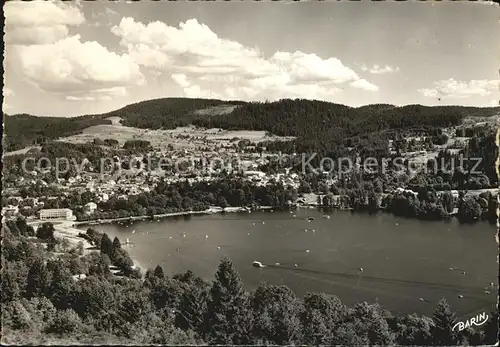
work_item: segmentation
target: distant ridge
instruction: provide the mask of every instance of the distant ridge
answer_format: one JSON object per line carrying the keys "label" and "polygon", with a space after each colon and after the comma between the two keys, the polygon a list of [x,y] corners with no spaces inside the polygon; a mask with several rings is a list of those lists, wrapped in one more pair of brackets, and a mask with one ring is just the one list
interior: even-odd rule
{"label": "distant ridge", "polygon": [[87,127],[100,124],[111,124],[110,117],[120,117],[123,125],[147,129],[170,129],[191,124],[203,127],[217,127],[234,130],[260,130],[283,136],[297,136],[302,148],[330,148],[332,142],[339,143],[345,139],[375,132],[420,127],[441,127],[459,125],[465,117],[485,117],[500,114],[500,107],[427,106],[419,105],[398,106],[387,104],[377,104],[355,107],[323,101],[299,99],[287,99],[271,102],[259,102],[227,101],[215,99],[161,98],[138,102],[108,113],[81,116],[73,118],[53,117],[37,117],[26,114],[10,115],[4,114],[4,151],[11,151],[38,144],[44,141],[79,133]]}

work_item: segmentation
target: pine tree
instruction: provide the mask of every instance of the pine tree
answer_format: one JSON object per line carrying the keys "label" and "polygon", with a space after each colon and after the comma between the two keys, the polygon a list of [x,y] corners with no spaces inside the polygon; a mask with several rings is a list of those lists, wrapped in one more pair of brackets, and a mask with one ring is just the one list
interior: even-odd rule
{"label": "pine tree", "polygon": [[158,264],[154,270],[154,276],[159,277],[157,278],[164,279],[165,277],[164,272],[161,266],[159,265]]}
{"label": "pine tree", "polygon": [[207,307],[206,321],[207,337],[210,344],[246,344],[250,342],[250,335],[252,323],[252,316],[249,307],[249,297],[243,286],[241,279],[231,260],[226,257],[219,266],[215,276],[215,280],[211,289]]}
{"label": "pine tree", "polygon": [[57,261],[52,275],[51,282],[49,289],[48,295],[55,307],[59,309],[67,309],[71,307],[71,293],[74,283],[70,273],[68,269],[61,263]]}
{"label": "pine tree", "polygon": [[102,277],[106,278],[110,276],[111,272],[109,268],[111,264],[111,262],[109,258],[106,254],[101,254],[97,263],[92,266],[89,270],[89,274],[98,277]]}
{"label": "pine tree", "polygon": [[175,319],[176,326],[177,326],[183,330],[191,330],[201,332],[203,328],[203,315],[207,308],[207,302],[210,290],[208,283],[200,278],[196,278],[187,288],[182,295]]}
{"label": "pine tree", "polygon": [[298,343],[302,340],[302,336],[303,329],[300,318],[303,307],[301,302],[297,299],[295,295],[288,287],[281,285],[267,285],[265,284],[258,287],[252,298],[252,307],[255,314],[254,329],[254,335],[266,341],[281,345],[286,345]]}
{"label": "pine tree", "polygon": [[343,305],[338,297],[332,295],[312,293],[307,293],[304,297],[304,311],[302,316],[304,341],[307,344],[322,345],[331,344],[333,331],[340,321],[346,317],[348,312],[347,307]]}
{"label": "pine tree", "polygon": [[113,241],[113,252],[118,249],[121,249],[121,244],[118,238],[116,236]]}
{"label": "pine tree", "polygon": [[436,308],[432,318],[434,323],[434,325],[431,330],[433,343],[435,345],[455,345],[457,341],[457,335],[452,329],[455,322],[455,318],[450,306],[444,298],[441,299]]}
{"label": "pine tree", "polygon": [[43,294],[47,288],[48,284],[48,273],[45,264],[41,258],[35,258],[28,272],[27,279],[26,294],[28,298],[39,296]]}
{"label": "pine tree", "polygon": [[419,316],[414,313],[409,315],[397,317],[394,322],[395,326],[394,327],[397,337],[397,344],[402,345],[413,345],[423,346],[428,345],[432,342],[431,335],[431,329],[433,322],[431,318],[424,316]]}
{"label": "pine tree", "polygon": [[102,236],[100,248],[101,253],[107,255],[111,258],[109,259],[113,259],[113,243],[110,239],[108,235],[105,232]]}
{"label": "pine tree", "polygon": [[54,238],[54,233],[55,229],[52,223],[46,222],[48,223],[44,223],[40,226],[38,228],[36,232],[36,237],[43,240],[50,240]]}
{"label": "pine tree", "polygon": [[21,293],[20,286],[18,282],[18,276],[16,272],[12,267],[12,263],[6,262],[4,266],[2,263],[1,276],[0,288],[1,298],[1,303],[6,303],[17,300]]}

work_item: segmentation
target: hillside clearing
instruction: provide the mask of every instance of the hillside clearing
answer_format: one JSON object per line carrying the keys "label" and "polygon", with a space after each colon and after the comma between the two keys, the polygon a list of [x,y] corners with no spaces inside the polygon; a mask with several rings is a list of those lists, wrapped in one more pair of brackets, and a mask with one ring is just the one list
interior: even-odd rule
{"label": "hillside clearing", "polygon": [[175,129],[161,130],[142,129],[133,127],[129,127],[121,125],[119,119],[113,119],[113,125],[97,125],[84,129],[82,133],[58,139],[62,142],[73,143],[75,144],[91,142],[96,138],[103,139],[115,139],[122,145],[127,141],[139,139],[149,141],[154,148],[160,149],[164,149],[170,144],[176,148],[194,148],[198,145],[206,145],[208,141],[214,144],[226,145],[234,139],[246,139],[256,143],[266,141],[286,141],[293,140],[293,137],[283,137],[271,135],[264,131],[232,131],[214,128],[210,129],[204,129],[193,126],[179,127]]}
{"label": "hillside clearing", "polygon": [[209,116],[216,115],[229,114],[238,106],[234,105],[221,105],[217,106],[214,106],[203,109],[197,110],[194,113],[198,115],[204,115]]}

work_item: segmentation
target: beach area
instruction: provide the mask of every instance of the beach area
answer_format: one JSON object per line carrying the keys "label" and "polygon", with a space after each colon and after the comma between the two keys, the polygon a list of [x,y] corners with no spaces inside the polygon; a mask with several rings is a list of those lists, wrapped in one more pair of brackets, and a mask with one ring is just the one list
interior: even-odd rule
{"label": "beach area", "polygon": [[[99,220],[79,221],[69,220],[65,221],[61,220],[35,220],[27,223],[36,229],[40,225],[47,222],[53,223],[54,229],[54,236],[59,239],[65,239],[70,243],[71,247],[76,247],[80,241],[83,245],[83,255],[87,255],[93,251],[99,251],[86,239],[78,235],[84,231],[82,229],[78,229],[77,226],[108,224],[131,221],[141,221],[151,219],[151,216],[136,216],[132,217]],[[157,220],[167,218],[172,218],[181,216],[204,215],[218,213],[227,213],[250,212],[252,211],[250,209],[243,207],[230,207],[224,208],[216,207],[212,207],[203,211],[187,211],[170,213],[158,215],[154,215],[153,219]],[[140,264],[137,260],[132,258],[134,263],[133,268],[139,269],[144,276],[147,268]],[[111,269],[114,274],[117,270]]]}
{"label": "beach area", "polygon": [[[91,244],[88,240],[78,235],[84,231],[73,226],[78,222],[72,221],[50,221],[38,220],[27,223],[36,229],[40,225],[46,222],[51,222],[54,227],[54,235],[56,239],[64,239],[68,241],[71,247],[75,247],[81,242],[83,246],[83,256],[87,255],[94,251],[100,251],[96,247]],[[133,263],[134,263],[133,268],[138,268],[144,275],[147,270],[147,268],[141,265],[136,259],[132,259]],[[116,274],[118,271],[111,266],[110,269],[112,273]]]}

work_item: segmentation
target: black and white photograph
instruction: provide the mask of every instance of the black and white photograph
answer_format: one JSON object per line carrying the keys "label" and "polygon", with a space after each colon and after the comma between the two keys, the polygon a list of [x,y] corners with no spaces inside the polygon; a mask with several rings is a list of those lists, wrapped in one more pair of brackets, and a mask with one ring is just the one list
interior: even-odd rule
{"label": "black and white photograph", "polygon": [[11,0],[4,3],[2,134],[1,345],[118,345],[471,346],[498,345],[499,214],[500,39],[499,4],[486,1],[264,1],[103,1]]}

